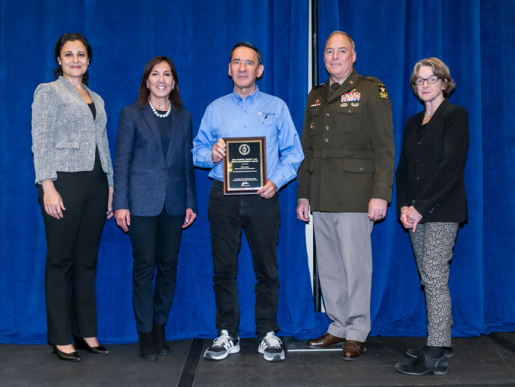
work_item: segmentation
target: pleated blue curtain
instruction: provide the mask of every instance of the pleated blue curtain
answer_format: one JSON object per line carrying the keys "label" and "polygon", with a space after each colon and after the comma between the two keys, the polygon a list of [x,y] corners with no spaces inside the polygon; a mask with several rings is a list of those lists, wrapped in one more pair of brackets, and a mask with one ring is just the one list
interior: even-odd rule
{"label": "pleated blue curtain", "polygon": [[[396,156],[398,161],[405,123],[408,117],[422,110],[423,106],[414,98],[409,82],[413,66],[420,59],[431,56],[439,57],[449,66],[457,87],[449,101],[468,109],[470,129],[470,145],[466,170],[466,182],[469,210],[469,222],[459,231],[451,268],[450,283],[454,319],[453,336],[468,336],[497,331],[513,331],[515,326],[515,262],[513,258],[514,244],[512,219],[515,214],[513,202],[514,172],[512,159],[515,153],[514,120],[509,108],[514,104],[514,47],[512,40],[515,29],[515,3],[505,0],[364,0],[358,2],[320,0],[319,21],[320,46],[323,47],[326,38],[334,29],[348,32],[355,39],[357,54],[355,67],[360,74],[375,76],[384,82],[392,99]],[[385,221],[375,226],[373,234],[374,267],[372,305],[372,335],[396,336],[401,335],[425,336],[426,332],[425,302],[408,236],[395,217],[396,203],[394,199]],[[320,81],[326,81],[327,75],[322,65],[320,69]],[[323,63],[321,51],[318,59]]]}
{"label": "pleated blue curtain", "polygon": [[[94,48],[90,69],[90,87],[105,99],[108,121],[108,135],[113,156],[119,114],[123,107],[135,101],[144,66],[155,55],[169,55],[176,63],[182,97],[186,107],[192,114],[195,135],[206,106],[215,99],[232,91],[232,83],[228,75],[229,52],[237,41],[250,41],[263,52],[265,72],[258,84],[261,90],[282,98],[289,106],[299,134],[302,128],[304,101],[307,94],[308,3],[291,0],[238,2],[221,0],[157,1],[128,0],[123,2],[85,0],[65,3],[58,0],[19,2],[0,0],[0,64],[1,68],[0,111],[1,116],[0,149],[0,256],[0,343],[46,343],[46,321],[44,287],[44,268],[46,249],[44,229],[37,201],[31,151],[31,105],[35,88],[39,83],[53,81],[53,49],[58,37],[65,32],[82,32]],[[213,273],[207,204],[211,183],[205,170],[196,172],[199,215],[194,225],[184,232],[179,259],[177,289],[167,329],[167,338],[215,337],[215,305],[212,281]],[[98,323],[100,340],[107,343],[136,341],[137,336],[132,309],[131,291],[132,253],[129,239],[110,221],[106,225],[101,243],[97,277]],[[296,185],[294,181],[281,192],[281,226],[278,253],[281,285],[279,311],[280,333],[290,335],[314,328],[316,323],[312,300],[305,245],[302,241],[304,228],[295,217]],[[241,336],[254,336],[254,276],[249,248],[244,241],[240,256],[239,285],[242,313]]]}
{"label": "pleated blue curtain", "polygon": [[[39,83],[53,81],[53,48],[58,37],[65,32],[81,32],[89,39],[95,53],[90,69],[90,87],[105,99],[108,118],[108,134],[113,155],[119,110],[135,100],[144,65],[155,55],[168,55],[176,62],[183,101],[192,114],[195,133],[208,103],[233,89],[227,73],[230,50],[236,41],[247,40],[259,47],[264,57],[265,72],[258,84],[261,90],[285,99],[300,134],[307,91],[308,0],[255,0],[244,2],[221,0],[153,0],[116,2],[87,0],[64,3],[58,0],[17,2],[0,0],[0,295],[0,343],[46,343],[46,320],[44,290],[45,236],[36,193],[31,151],[30,121],[33,92]],[[454,335],[467,336],[496,331],[515,331],[515,240],[512,236],[514,169],[514,64],[515,4],[509,0],[415,0],[351,1],[319,0],[319,43],[321,48],[330,32],[339,28],[351,34],[356,41],[358,73],[379,77],[387,87],[393,104],[395,142],[399,148],[406,119],[423,108],[413,96],[408,81],[414,63],[425,56],[438,56],[447,63],[458,86],[450,101],[468,109],[471,138],[466,174],[470,222],[460,230],[451,269],[450,287],[453,301]],[[395,200],[384,222],[375,226],[373,235],[374,265],[372,308],[373,335],[426,335],[425,305],[408,236],[394,217]],[[199,216],[193,227],[184,232],[179,261],[177,289],[167,330],[168,339],[215,336],[215,306],[212,285],[213,272],[207,205],[210,183],[206,171],[196,170]],[[295,219],[296,191],[295,181],[281,192],[281,227],[278,251],[281,285],[278,317],[282,335],[308,336],[325,331],[328,322],[322,314],[314,315],[304,241],[304,226]],[[131,300],[132,257],[129,239],[111,221],[106,224],[100,250],[97,281],[99,339],[106,343],[136,341],[136,333]],[[244,338],[254,334],[254,277],[248,245],[243,243],[240,258],[239,288],[242,311],[241,333]],[[327,80],[320,51],[320,81]]]}

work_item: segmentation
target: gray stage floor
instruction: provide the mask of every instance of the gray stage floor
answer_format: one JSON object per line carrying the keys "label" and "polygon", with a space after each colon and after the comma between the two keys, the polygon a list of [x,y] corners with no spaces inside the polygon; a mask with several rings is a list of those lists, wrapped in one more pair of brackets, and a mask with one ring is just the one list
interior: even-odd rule
{"label": "gray stage floor", "polygon": [[290,350],[284,363],[267,363],[257,352],[257,339],[242,339],[241,352],[219,362],[205,361],[202,357],[203,352],[212,340],[186,340],[171,342],[171,355],[160,357],[156,363],[145,362],[138,356],[137,344],[123,345],[109,345],[110,355],[102,356],[81,352],[82,361],[78,363],[58,361],[48,345],[0,345],[0,386],[121,386],[125,387],[140,386],[236,386],[433,386],[437,385],[470,386],[515,385],[515,333],[504,333],[474,338],[455,338],[456,356],[450,360],[450,367],[447,375],[414,377],[399,374],[393,367],[396,362],[410,359],[403,353],[410,347],[424,346],[424,338],[402,338],[370,337],[367,343],[367,352],[362,360],[351,362],[341,360],[339,351],[299,351],[304,343],[291,338],[282,338]]}

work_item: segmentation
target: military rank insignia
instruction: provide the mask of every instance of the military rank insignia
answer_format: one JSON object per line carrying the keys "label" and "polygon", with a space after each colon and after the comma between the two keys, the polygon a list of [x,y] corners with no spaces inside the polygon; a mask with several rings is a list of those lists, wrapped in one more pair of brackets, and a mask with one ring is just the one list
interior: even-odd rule
{"label": "military rank insignia", "polygon": [[379,92],[379,94],[380,98],[387,99],[389,99],[388,93],[384,84],[378,84]]}

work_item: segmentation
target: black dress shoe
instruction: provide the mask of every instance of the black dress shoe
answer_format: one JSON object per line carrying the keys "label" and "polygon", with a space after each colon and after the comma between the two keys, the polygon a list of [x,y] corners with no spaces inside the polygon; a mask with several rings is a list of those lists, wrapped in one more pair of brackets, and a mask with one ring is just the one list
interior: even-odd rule
{"label": "black dress shoe", "polygon": [[108,354],[109,352],[106,347],[102,346],[90,347],[83,338],[74,336],[75,347],[80,350],[84,350],[94,354],[100,354],[105,355],[103,354]]}
{"label": "black dress shoe", "polygon": [[66,353],[59,350],[56,345],[52,345],[54,353],[60,360],[71,361],[77,362],[81,360],[77,352],[70,353]]}
{"label": "black dress shoe", "polygon": [[404,374],[417,376],[432,373],[436,375],[445,375],[448,371],[448,358],[444,355],[439,358],[433,359],[428,359],[426,354],[422,351],[419,357],[415,358],[412,362],[408,363],[398,363],[394,366],[398,371]]}
{"label": "black dress shoe", "polygon": [[[409,356],[413,358],[416,358],[420,356],[424,349],[425,348],[421,348],[419,349],[410,349],[405,353]],[[451,358],[455,356],[454,344],[452,344],[451,347],[445,347],[444,350],[444,354],[447,358]]]}

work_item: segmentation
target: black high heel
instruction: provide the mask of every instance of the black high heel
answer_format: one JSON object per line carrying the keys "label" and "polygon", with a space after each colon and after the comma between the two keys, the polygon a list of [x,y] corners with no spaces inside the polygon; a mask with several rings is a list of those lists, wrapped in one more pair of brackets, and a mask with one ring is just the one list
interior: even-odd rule
{"label": "black high heel", "polygon": [[72,361],[77,362],[81,360],[77,352],[67,353],[63,352],[58,349],[56,345],[52,345],[54,354],[56,355],[58,359],[66,361]]}
{"label": "black high heel", "polygon": [[80,337],[76,337],[74,336],[75,347],[80,350],[84,350],[94,354],[100,354],[104,355],[109,353],[108,349],[104,346],[90,347],[84,339]]}

